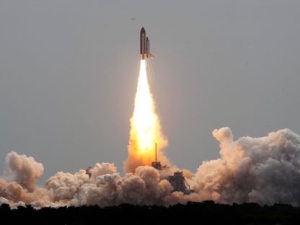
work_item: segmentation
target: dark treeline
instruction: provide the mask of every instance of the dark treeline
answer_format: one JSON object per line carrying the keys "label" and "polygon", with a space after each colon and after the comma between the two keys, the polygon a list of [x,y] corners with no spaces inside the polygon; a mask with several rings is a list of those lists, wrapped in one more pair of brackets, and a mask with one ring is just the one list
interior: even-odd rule
{"label": "dark treeline", "polygon": [[35,209],[29,205],[25,207],[19,207],[16,209],[11,209],[8,205],[4,204],[0,206],[1,225],[23,224],[62,225],[69,224],[67,225],[108,224],[115,224],[120,223],[124,224],[139,225],[149,224],[153,225],[164,224],[177,224],[195,221],[195,224],[230,224],[234,225],[243,224],[284,224],[300,224],[300,208],[282,204],[276,204],[272,206],[261,206],[255,203],[235,204],[231,205],[221,204],[217,204],[210,201],[198,203],[189,202],[185,205],[178,204],[167,207],[159,206],[138,206],[126,204],[118,206],[107,207],[101,208],[97,206],[66,207],[54,208],[47,207],[39,209]]}

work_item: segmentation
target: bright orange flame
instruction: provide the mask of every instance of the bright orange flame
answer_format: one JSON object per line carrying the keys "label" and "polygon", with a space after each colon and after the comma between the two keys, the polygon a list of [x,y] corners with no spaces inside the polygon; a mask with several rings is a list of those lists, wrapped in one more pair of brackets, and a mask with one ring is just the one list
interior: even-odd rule
{"label": "bright orange flame", "polygon": [[131,124],[130,137],[128,149],[128,158],[125,162],[124,167],[124,172],[133,172],[137,166],[146,165],[151,165],[151,162],[155,161],[155,143],[157,143],[157,154],[159,158],[159,161],[167,162],[166,158],[159,150],[167,146],[167,140],[163,136],[161,132],[159,120],[155,110],[153,98],[150,90],[147,78],[146,62],[145,60],[141,60],[139,77],[136,95],[133,115],[130,121]]}
{"label": "bright orange flame", "polygon": [[144,153],[152,148],[152,144],[154,143],[154,128],[155,124],[156,116],[154,112],[153,100],[150,92],[148,83],[147,78],[146,68],[146,64],[145,60],[142,60],[141,63],[140,73],[135,101],[135,105],[132,122],[137,131],[139,149]]}

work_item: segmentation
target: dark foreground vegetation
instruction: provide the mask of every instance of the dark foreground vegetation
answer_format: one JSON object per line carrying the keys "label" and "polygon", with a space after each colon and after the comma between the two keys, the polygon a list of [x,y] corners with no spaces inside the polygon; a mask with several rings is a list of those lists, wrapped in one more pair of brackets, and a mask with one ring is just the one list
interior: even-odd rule
{"label": "dark foreground vegetation", "polygon": [[162,224],[166,225],[173,224],[185,224],[193,221],[193,224],[220,224],[224,225],[229,224],[236,225],[245,224],[249,225],[256,224],[272,224],[276,225],[283,224],[300,224],[300,208],[282,204],[276,204],[272,206],[261,206],[254,203],[226,205],[224,204],[216,204],[213,202],[209,201],[198,203],[189,202],[185,205],[179,204],[167,207],[159,206],[137,206],[126,204],[118,206],[100,208],[96,206],[67,207],[34,209],[29,205],[25,207],[19,207],[16,209],[11,209],[8,205],[4,204],[0,206],[1,225],[24,224],[55,225],[66,224],[71,225],[104,224],[121,224],[142,225],[146,224],[157,225]]}

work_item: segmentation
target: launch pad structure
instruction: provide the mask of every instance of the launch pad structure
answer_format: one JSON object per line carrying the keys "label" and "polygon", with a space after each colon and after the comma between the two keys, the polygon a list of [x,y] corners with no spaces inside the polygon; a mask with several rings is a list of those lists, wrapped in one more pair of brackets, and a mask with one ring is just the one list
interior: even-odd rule
{"label": "launch pad structure", "polygon": [[152,167],[153,167],[158,170],[161,170],[163,168],[166,168],[166,165],[163,167],[162,166],[160,162],[160,161],[157,160],[157,143],[155,143],[155,161],[154,161],[151,163]]}
{"label": "launch pad structure", "polygon": [[[168,179],[167,179],[172,186],[173,187],[173,191],[172,192],[178,191],[183,193],[186,194],[190,194],[194,192],[194,190],[191,190],[185,179],[185,178],[183,175],[183,171],[179,171],[181,170],[174,172],[175,173],[171,176],[168,176]],[[160,162],[160,161],[157,160],[157,144],[155,144],[155,161],[153,161],[151,165],[156,169],[158,170],[162,170],[163,168],[167,168],[166,164],[165,166],[162,166]]]}
{"label": "launch pad structure", "polygon": [[178,171],[174,172],[174,175],[168,177],[168,180],[173,187],[174,188],[173,192],[175,191],[179,191],[184,193],[185,194],[190,194],[194,192],[194,190],[191,190],[189,186],[186,182],[185,178],[182,171]]}
{"label": "launch pad structure", "polygon": [[[183,175],[183,171],[177,170],[179,171],[175,171],[173,175],[169,176],[168,177],[167,179],[172,186],[173,188],[172,192],[177,192],[175,191],[181,192],[184,194],[190,194],[194,192],[194,190],[190,189],[190,187],[186,181],[185,177]],[[167,165],[162,166],[160,162],[160,161],[157,160],[157,144],[155,144],[155,161],[152,162],[151,165],[154,168],[158,170],[160,170],[168,168]],[[88,167],[86,170],[86,174],[91,178],[92,172],[92,167]]]}

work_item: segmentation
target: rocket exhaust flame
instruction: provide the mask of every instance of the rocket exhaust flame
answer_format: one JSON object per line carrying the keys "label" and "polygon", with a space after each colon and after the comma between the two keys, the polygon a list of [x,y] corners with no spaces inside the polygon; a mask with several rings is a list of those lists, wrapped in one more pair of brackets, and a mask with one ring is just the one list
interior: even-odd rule
{"label": "rocket exhaust flame", "polygon": [[151,163],[154,159],[155,151],[155,143],[157,143],[159,147],[158,152],[161,161],[167,163],[167,160],[159,150],[167,146],[167,141],[162,134],[160,125],[158,117],[155,111],[155,107],[153,98],[148,83],[147,76],[146,61],[141,59],[140,67],[140,71],[138,81],[137,90],[135,98],[134,110],[132,118],[130,120],[131,128],[130,133],[130,137],[128,149],[128,153],[129,153],[127,161],[125,162],[124,169],[125,172],[133,172],[137,166],[147,165],[151,165]]}
{"label": "rocket exhaust flame", "polygon": [[152,146],[154,136],[153,129],[155,125],[155,121],[158,119],[154,112],[153,100],[150,91],[147,79],[146,68],[146,64],[145,60],[141,60],[140,75],[138,85],[137,92],[135,100],[135,105],[133,117],[133,126],[136,127],[139,143],[138,141],[139,147],[143,153],[149,150]]}

